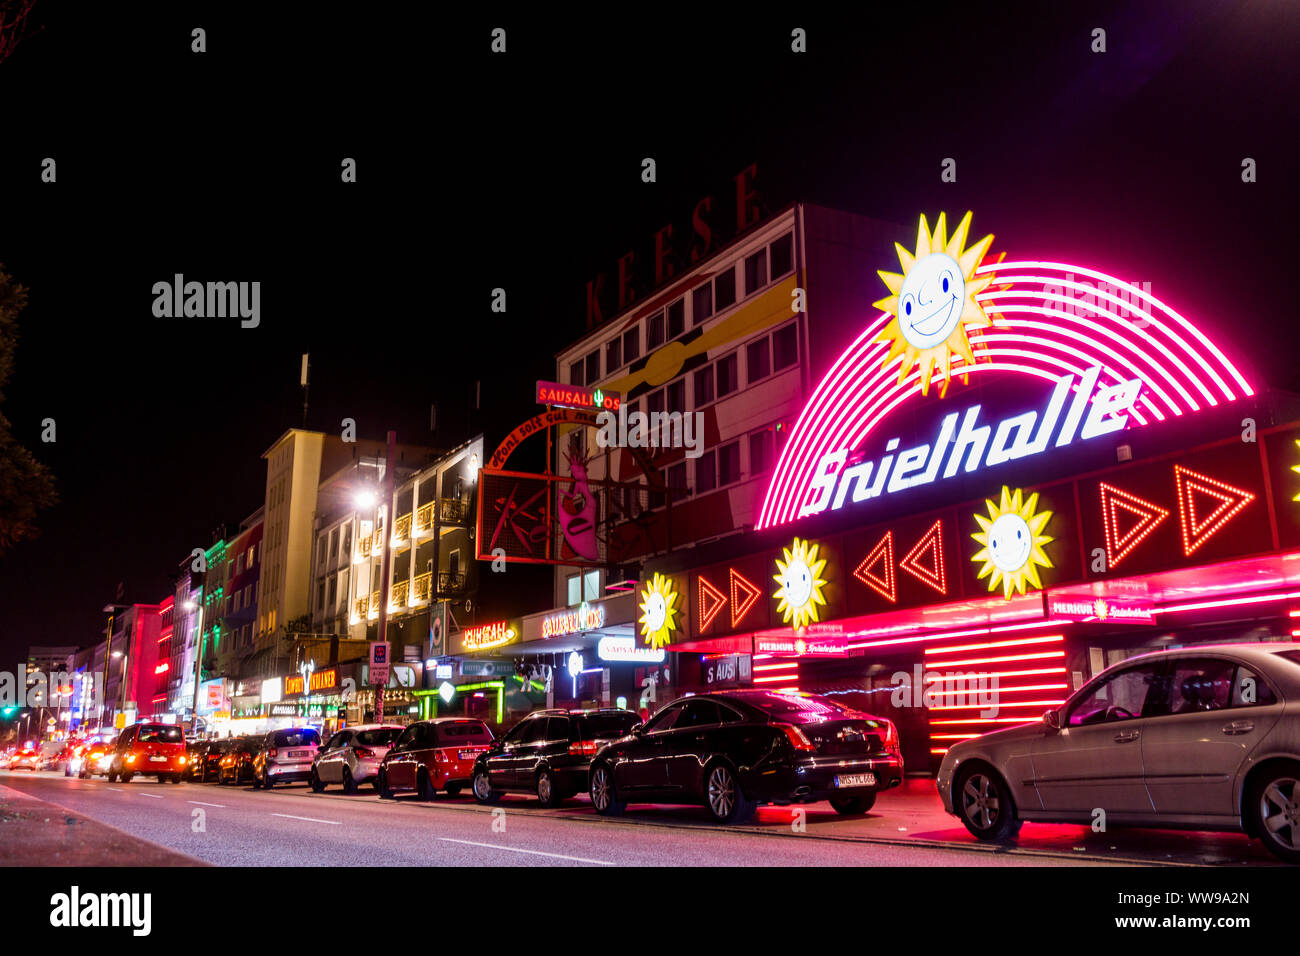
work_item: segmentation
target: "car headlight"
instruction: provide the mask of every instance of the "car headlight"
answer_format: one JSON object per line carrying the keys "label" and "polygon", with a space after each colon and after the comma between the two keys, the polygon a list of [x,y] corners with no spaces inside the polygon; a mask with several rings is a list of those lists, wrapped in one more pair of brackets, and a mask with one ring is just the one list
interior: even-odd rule
{"label": "car headlight", "polygon": [[186,762],[186,757],[182,756],[178,758],[178,764],[183,766]]}

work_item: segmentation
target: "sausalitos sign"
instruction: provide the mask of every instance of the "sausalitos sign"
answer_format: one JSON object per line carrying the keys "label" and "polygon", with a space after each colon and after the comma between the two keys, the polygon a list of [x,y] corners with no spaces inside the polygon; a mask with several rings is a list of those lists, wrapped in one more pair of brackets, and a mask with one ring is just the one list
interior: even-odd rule
{"label": "sausalitos sign", "polygon": [[[756,527],[766,528],[984,469],[991,469],[1120,431],[1182,416],[1254,393],[1245,378],[1203,331],[1145,289],[1084,266],[991,256],[992,235],[970,243],[971,212],[949,233],[943,213],[932,230],[922,215],[914,251],[897,245],[901,273],[880,272],[888,295],[873,304],[880,310],[821,380],[790,433],[767,491]],[[944,414],[935,434],[908,448],[887,431],[889,416],[947,400],[954,380],[1011,386],[1018,375],[1038,396],[1009,417],[994,417],[974,403]],[[1006,469],[989,480],[1008,481]]]}

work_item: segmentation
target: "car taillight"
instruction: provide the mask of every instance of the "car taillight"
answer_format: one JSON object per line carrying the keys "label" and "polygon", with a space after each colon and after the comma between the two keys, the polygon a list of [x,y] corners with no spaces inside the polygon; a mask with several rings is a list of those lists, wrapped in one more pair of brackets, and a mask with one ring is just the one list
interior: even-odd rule
{"label": "car taillight", "polygon": [[248,762],[252,760],[252,756],[249,752],[244,752],[239,755],[240,762]]}
{"label": "car taillight", "polygon": [[595,741],[589,740],[571,743],[569,750],[569,754],[577,756],[593,756],[597,751],[597,745]]}
{"label": "car taillight", "polygon": [[268,756],[275,759],[278,755],[278,748],[271,748],[268,752]]}
{"label": "car taillight", "polygon": [[436,762],[450,762],[451,758],[444,750],[435,750],[434,752]]}
{"label": "car taillight", "polygon": [[375,752],[371,749],[359,746],[353,749],[355,754],[358,758],[371,758],[375,756]]}
{"label": "car taillight", "polygon": [[811,752],[815,752],[816,748],[814,746],[798,727],[788,724],[779,723],[774,725],[783,732],[795,750]]}
{"label": "car taillight", "polygon": [[896,727],[891,721],[884,720],[886,730],[883,743],[886,750],[891,751],[895,751],[899,750],[900,742]]}

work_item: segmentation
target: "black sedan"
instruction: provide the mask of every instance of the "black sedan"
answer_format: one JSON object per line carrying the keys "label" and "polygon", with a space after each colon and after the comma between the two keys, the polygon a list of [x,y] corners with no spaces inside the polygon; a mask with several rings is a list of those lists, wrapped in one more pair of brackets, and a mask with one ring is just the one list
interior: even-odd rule
{"label": "black sedan", "polygon": [[898,735],[892,721],[852,709],[823,696],[758,690],[741,690],[684,697],[669,703],[629,736],[604,746],[591,760],[589,794],[599,814],[621,814],[628,802],[702,803],[717,822],[740,823],[750,819],[759,803],[792,804],[827,800],[841,814],[862,814],[871,808],[878,792],[901,784],[903,767]]}

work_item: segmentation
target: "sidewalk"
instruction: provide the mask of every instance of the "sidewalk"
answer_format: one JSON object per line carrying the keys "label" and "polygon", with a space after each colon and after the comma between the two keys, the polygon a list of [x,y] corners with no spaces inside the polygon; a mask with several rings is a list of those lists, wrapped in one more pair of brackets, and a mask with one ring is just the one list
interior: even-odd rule
{"label": "sidewalk", "polygon": [[202,866],[202,862],[131,835],[126,832],[4,786],[0,786],[0,866],[9,867],[63,866],[72,867],[105,866],[121,867]]}

